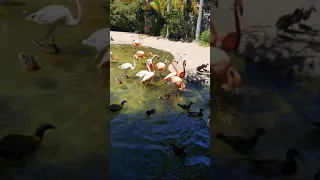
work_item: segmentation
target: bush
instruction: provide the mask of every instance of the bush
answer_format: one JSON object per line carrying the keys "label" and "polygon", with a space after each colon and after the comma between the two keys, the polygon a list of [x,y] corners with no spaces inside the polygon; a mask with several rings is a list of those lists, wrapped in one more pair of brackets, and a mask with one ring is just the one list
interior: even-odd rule
{"label": "bush", "polygon": [[160,33],[161,38],[162,37],[166,37],[167,31],[167,25],[165,24],[161,30]]}
{"label": "bush", "polygon": [[206,30],[202,32],[200,38],[200,44],[203,46],[209,46],[210,44],[210,31],[208,30]]}
{"label": "bush", "polygon": [[186,15],[185,13],[178,10],[172,10],[166,15],[167,23],[169,27],[169,38],[173,40],[191,40],[191,42],[194,38],[194,35],[195,25],[190,21],[189,14]]}
{"label": "bush", "polygon": [[114,3],[111,3],[110,12],[110,29],[116,31],[132,32],[136,29],[137,21],[136,15],[137,13],[138,7],[136,3],[125,4],[121,2],[117,1],[114,1]]}

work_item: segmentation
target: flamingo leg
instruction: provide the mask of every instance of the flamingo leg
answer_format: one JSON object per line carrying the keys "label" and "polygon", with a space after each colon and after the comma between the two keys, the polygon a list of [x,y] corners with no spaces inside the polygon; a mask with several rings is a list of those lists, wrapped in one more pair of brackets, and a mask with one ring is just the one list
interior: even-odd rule
{"label": "flamingo leg", "polygon": [[94,64],[94,62],[101,53],[103,51],[100,49],[98,49],[96,54],[90,62],[89,65],[88,63],[86,68],[88,69],[92,64],[93,62]]}

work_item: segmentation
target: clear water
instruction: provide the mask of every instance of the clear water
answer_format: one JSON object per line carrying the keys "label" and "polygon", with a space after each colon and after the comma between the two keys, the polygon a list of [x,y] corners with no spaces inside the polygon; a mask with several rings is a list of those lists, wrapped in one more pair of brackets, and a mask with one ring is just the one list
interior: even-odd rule
{"label": "clear water", "polygon": [[50,1],[28,0],[26,6],[0,6],[1,15],[0,20],[1,31],[0,36],[0,78],[1,82],[0,91],[0,136],[12,133],[33,134],[39,124],[50,122],[56,126],[55,130],[48,131],[45,137],[41,148],[22,164],[12,164],[5,161],[0,161],[0,180],[25,178],[25,180],[46,179],[107,179],[106,170],[108,163],[109,125],[106,108],[109,101],[108,89],[109,90],[107,73],[99,77],[94,68],[85,71],[85,66],[91,59],[95,53],[94,49],[81,45],[81,41],[87,38],[96,30],[108,26],[109,22],[108,12],[99,6],[99,1],[82,0],[84,15],[82,23],[78,26],[72,27],[59,26],[55,34],[57,44],[62,48],[62,53],[55,55],[37,52],[39,63],[43,70],[31,72],[25,70],[17,57],[20,52],[31,53],[35,47],[30,40],[46,34],[50,26],[25,21],[23,11],[33,12],[45,6],[52,4],[60,4],[69,8],[74,15],[77,11],[75,1],[55,0]]}
{"label": "clear water", "polygon": [[[161,76],[157,74],[153,81],[145,87],[139,83],[139,77],[134,75],[141,70],[147,69],[145,65],[146,60],[139,60],[136,69],[128,71],[129,79],[123,79],[123,84],[117,84],[115,79],[124,71],[117,67],[126,62],[132,63],[132,57],[135,52],[139,50],[159,55],[161,59],[165,59],[172,60],[173,56],[170,53],[148,47],[133,47],[130,45],[111,45],[111,52],[118,57],[119,63],[111,63],[110,70],[110,83],[111,87],[110,92],[110,98],[111,104],[115,103],[119,104],[123,99],[128,101],[120,112],[112,115],[110,122],[110,139],[111,143],[110,156],[110,169],[111,179],[115,178],[120,179],[209,179],[210,151],[209,130],[206,124],[207,118],[210,114],[210,109],[208,101],[204,98],[205,94],[209,94],[209,88],[203,87],[190,83],[186,84],[188,91],[180,93],[170,85],[159,82]],[[177,103],[188,103],[192,100],[195,104],[191,106],[191,111],[197,111],[201,108],[205,110],[203,118],[190,118],[184,110],[177,106]],[[175,143],[182,148],[184,144],[187,148],[187,154],[186,158],[177,157],[173,155],[169,146],[170,143]],[[168,93],[176,93],[167,100],[159,100],[158,97],[163,96]],[[149,117],[145,116],[145,112],[154,108],[158,111]],[[166,71],[162,75],[166,75],[170,72]]]}
{"label": "clear water", "polygon": [[297,148],[303,155],[304,163],[299,162],[299,171],[297,175],[297,179],[312,179],[314,174],[319,170],[318,161],[316,157],[320,157],[319,150],[319,132],[314,132],[310,124],[311,121],[318,121],[319,111],[319,77],[307,78],[300,73],[288,71],[288,67],[275,67],[265,64],[259,65],[250,61],[242,61],[245,65],[245,71],[241,72],[243,79],[243,83],[244,95],[236,98],[225,98],[225,94],[221,94],[217,91],[214,95],[220,98],[222,107],[226,107],[224,111],[220,111],[215,107],[211,116],[213,117],[211,136],[212,154],[211,159],[212,179],[227,180],[236,178],[240,180],[255,179],[264,179],[251,175],[246,171],[249,166],[246,160],[246,157],[235,154],[228,146],[215,137],[215,133],[220,132],[230,135],[251,136],[257,127],[264,127],[268,133],[261,138],[256,147],[253,155],[257,158],[270,158],[285,159],[285,153],[290,148]]}

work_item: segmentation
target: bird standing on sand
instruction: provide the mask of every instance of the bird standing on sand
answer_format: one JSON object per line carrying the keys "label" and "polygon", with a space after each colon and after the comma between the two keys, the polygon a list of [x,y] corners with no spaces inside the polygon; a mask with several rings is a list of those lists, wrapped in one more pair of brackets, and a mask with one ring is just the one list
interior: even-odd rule
{"label": "bird standing on sand", "polygon": [[258,128],[255,133],[254,136],[247,138],[249,137],[233,136],[227,136],[222,133],[217,133],[215,137],[222,141],[228,145],[234,150],[237,152],[242,152],[240,153],[246,154],[253,150],[257,142],[261,135],[265,134],[266,132],[264,128]]}
{"label": "bird standing on sand", "polygon": [[248,168],[248,172],[254,174],[260,175],[266,177],[264,178],[268,179],[276,177],[286,176],[295,174],[298,170],[298,165],[296,161],[294,159],[299,158],[300,152],[296,149],[293,148],[288,150],[286,155],[286,159],[285,161],[281,161],[274,159],[262,159],[264,160],[248,159],[248,160],[253,166],[252,168]]}
{"label": "bird standing on sand", "polygon": [[205,110],[201,108],[200,110],[199,108],[199,112],[188,112],[188,115],[191,117],[202,117],[203,115],[203,111]]}
{"label": "bird standing on sand", "polygon": [[189,110],[191,105],[195,103],[191,102],[187,105],[188,104],[183,104],[183,105],[179,103],[177,105],[181,107],[181,108],[185,110]]}
{"label": "bird standing on sand", "polygon": [[120,105],[118,104],[114,104],[110,105],[110,111],[112,112],[116,112],[120,111],[123,107],[123,105],[128,101],[122,101]]}
{"label": "bird standing on sand", "polygon": [[51,124],[43,124],[36,129],[35,135],[28,135],[12,134],[5,136],[4,137],[0,139],[0,157],[13,160],[20,160],[29,155],[37,149],[40,145],[47,129],[56,129],[54,128],[56,127]]}

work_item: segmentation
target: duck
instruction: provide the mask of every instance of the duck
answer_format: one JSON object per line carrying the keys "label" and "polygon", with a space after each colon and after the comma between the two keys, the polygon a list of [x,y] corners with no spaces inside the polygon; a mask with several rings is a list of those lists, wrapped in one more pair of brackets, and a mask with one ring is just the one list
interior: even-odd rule
{"label": "duck", "polygon": [[19,56],[19,58],[24,66],[27,70],[32,71],[39,70],[40,68],[40,67],[37,62],[37,58],[35,56],[28,54],[24,53],[20,53]]}
{"label": "duck", "polygon": [[156,109],[153,109],[146,111],[145,115],[149,116],[156,113]]}
{"label": "duck", "polygon": [[112,112],[116,112],[120,111],[123,107],[123,105],[128,101],[125,100],[120,103],[122,104],[111,104],[110,107],[110,111]]}
{"label": "duck", "polygon": [[0,157],[16,161],[19,161],[31,154],[37,149],[39,148],[44,136],[46,131],[49,129],[55,129],[55,126],[51,124],[46,123],[39,126],[36,130],[34,135],[8,134],[10,135],[5,136],[0,139]]}
{"label": "duck", "polygon": [[255,133],[252,137],[231,136],[227,136],[222,133],[217,133],[215,137],[227,144],[234,150],[237,152],[242,152],[240,153],[246,154],[252,151],[254,148],[260,136],[266,133],[266,130],[263,128],[258,128]]}
{"label": "duck", "polygon": [[117,85],[118,84],[123,84],[122,80],[118,78],[116,78]]}
{"label": "duck", "polygon": [[182,157],[186,155],[185,148],[186,150],[186,146],[184,146],[181,148],[178,147],[174,144],[170,144],[170,146],[172,150],[176,157],[177,156]]}
{"label": "duck", "polygon": [[163,96],[161,96],[157,99],[162,100],[168,100],[171,96],[171,94],[166,94]]}
{"label": "duck", "polygon": [[300,153],[297,149],[293,148],[292,148],[287,151],[286,156],[286,160],[282,161],[274,159],[266,159],[260,160],[252,159],[248,159],[249,163],[254,166],[250,168],[248,168],[249,173],[256,174],[263,176],[267,179],[274,177],[286,176],[295,174],[298,170],[298,165],[295,159],[300,157]]}
{"label": "duck", "polygon": [[179,103],[177,105],[181,107],[181,108],[185,110],[189,110],[191,105],[195,103],[191,102],[187,105],[188,104],[183,104],[183,105]]}
{"label": "duck", "polygon": [[200,110],[199,108],[199,112],[188,112],[188,115],[191,117],[202,117],[203,115],[203,111],[205,110],[201,108]]}

